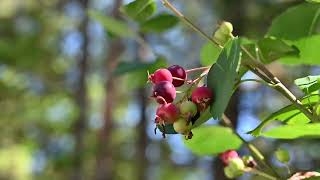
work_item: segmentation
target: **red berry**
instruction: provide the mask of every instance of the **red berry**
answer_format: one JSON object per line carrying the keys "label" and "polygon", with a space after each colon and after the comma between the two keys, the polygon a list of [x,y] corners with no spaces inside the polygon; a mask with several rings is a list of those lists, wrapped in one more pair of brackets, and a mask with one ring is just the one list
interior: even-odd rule
{"label": "red berry", "polygon": [[149,77],[149,81],[150,80],[155,84],[156,84],[162,81],[167,81],[171,82],[173,81],[171,72],[169,70],[165,69],[159,69],[155,71],[153,75],[152,73]]}
{"label": "red berry", "polygon": [[157,124],[161,123],[170,124],[174,123],[178,118],[179,116],[179,111],[177,107],[174,104],[170,103],[168,104],[160,105],[156,112],[156,122]]}
{"label": "red berry", "polygon": [[155,97],[158,103],[162,104],[171,103],[175,99],[176,95],[176,90],[172,83],[168,81],[162,81],[158,83],[153,87],[153,97]]}
{"label": "red berry", "polygon": [[199,110],[202,111],[206,109],[210,104],[212,100],[212,91],[207,87],[197,87],[192,93],[191,98],[194,103],[197,104]]}
{"label": "red berry", "polygon": [[228,150],[224,152],[219,156],[222,161],[223,161],[224,165],[228,165],[230,160],[232,159],[239,158],[239,157],[238,153],[234,150]]}
{"label": "red berry", "polygon": [[177,79],[173,79],[173,81],[172,82],[175,87],[179,87],[183,85],[187,78],[187,75],[185,71],[181,66],[177,65],[173,65],[168,68],[168,69],[171,73],[174,78],[179,78]]}

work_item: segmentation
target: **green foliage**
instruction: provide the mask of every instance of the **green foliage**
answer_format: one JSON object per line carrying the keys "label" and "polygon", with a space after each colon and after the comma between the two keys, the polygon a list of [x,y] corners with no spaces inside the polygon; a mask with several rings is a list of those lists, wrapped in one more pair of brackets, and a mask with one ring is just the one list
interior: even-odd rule
{"label": "green foliage", "polygon": [[210,112],[210,108],[208,108],[203,112],[202,112],[200,116],[195,122],[195,123],[192,128],[194,128],[199,126],[207,121],[211,118],[212,118],[212,116]]}
{"label": "green foliage", "polygon": [[320,5],[316,4],[303,3],[299,5],[291,8],[290,8],[279,16],[273,20],[272,24],[267,34],[268,36],[272,36],[283,39],[290,40],[295,40],[314,34],[316,29],[319,25]]}
{"label": "green foliage", "polygon": [[193,129],[192,131],[194,135],[192,139],[188,140],[185,140],[185,145],[194,153],[198,155],[215,155],[223,152],[230,149],[237,149],[241,147],[242,141],[234,134],[230,128],[217,126],[201,126],[201,127]]}
{"label": "green foliage", "polygon": [[[265,64],[268,64],[283,57],[292,56],[297,57],[299,53],[299,50],[295,47],[286,43],[283,41],[279,39],[277,39],[273,37],[268,37],[260,40],[255,43],[249,44],[244,45],[251,55],[255,57]],[[250,58],[245,56],[244,56],[246,58]]]}
{"label": "green foliage", "polygon": [[290,155],[288,151],[284,149],[278,149],[275,153],[275,155],[278,161],[282,162],[283,163],[288,163],[290,160]]}
{"label": "green foliage", "polygon": [[309,76],[297,79],[293,82],[306,94],[309,94],[320,89],[320,75],[316,76]]}
{"label": "green foliage", "polygon": [[165,134],[178,134],[174,129],[173,124],[166,124],[164,127],[159,125],[157,125],[157,127],[161,132],[165,132]]}
{"label": "green foliage", "polygon": [[312,3],[320,3],[320,0],[306,0],[307,2]]}
{"label": "green foliage", "polygon": [[158,57],[154,62],[144,62],[138,61],[132,62],[120,62],[116,69],[114,70],[113,74],[117,76],[119,75],[123,75],[127,73],[130,73],[138,71],[143,71],[145,74],[148,70],[152,71],[151,73],[157,69],[162,67],[166,67],[167,65],[166,59],[162,57]]}
{"label": "green foliage", "polygon": [[277,139],[288,139],[307,138],[320,138],[320,124],[318,123],[313,123],[311,124],[289,125],[284,125],[273,128],[268,131],[262,133],[262,136]]}
{"label": "green foliage", "polygon": [[281,62],[287,64],[302,64],[315,65],[319,65],[320,63],[320,55],[318,51],[320,46],[320,35],[313,35],[313,36],[302,38],[298,40],[291,42],[291,44],[298,48],[300,52],[298,57],[293,57],[293,56],[281,58]]}
{"label": "green foliage", "polygon": [[156,9],[156,3],[153,1],[155,0],[136,0],[124,6],[122,6],[120,10],[129,17],[139,22],[142,22],[146,20],[155,13]]}
{"label": "green foliage", "polygon": [[212,66],[208,74],[207,79],[207,83],[208,87],[212,89],[215,98],[210,108],[210,111],[214,119],[215,118],[220,118],[224,112],[232,95],[240,64],[240,43],[238,38],[235,38],[231,44],[231,48],[229,54],[227,52],[227,48],[224,48],[219,57],[215,65]]}
{"label": "green foliage", "polygon": [[131,38],[136,36],[136,33],[125,23],[110,16],[106,16],[101,13],[97,11],[89,11],[89,16],[103,25],[104,28],[109,32],[115,35],[126,38]]}
{"label": "green foliage", "polygon": [[123,62],[118,65],[114,72],[114,75],[118,76],[122,75],[126,75],[127,79],[128,88],[131,89],[135,89],[140,88],[146,86],[148,79],[148,70],[151,74],[152,73],[158,69],[160,68],[164,68],[168,66],[166,59],[163,57],[158,57],[155,61],[150,63],[142,62]]}
{"label": "green foliage", "polygon": [[163,13],[149,19],[141,24],[141,28],[140,26],[142,32],[155,32],[160,33],[166,31],[171,28],[178,24],[179,20],[177,17],[169,14]]}
{"label": "green foliage", "polygon": [[256,45],[256,46],[259,50],[260,59],[263,63],[267,64],[272,62],[282,57],[287,56],[298,55],[299,51],[294,47],[289,45],[283,41],[279,39],[273,38],[266,38],[259,40]]}
{"label": "green foliage", "polygon": [[214,64],[217,60],[222,50],[218,47],[210,42],[207,42],[209,43],[204,44],[202,48],[201,47],[200,57],[200,61],[201,65],[206,66]]}
{"label": "green foliage", "polygon": [[[273,121],[279,121],[284,122],[284,123],[293,125],[304,124],[305,124],[311,121],[298,109],[292,104],[291,104],[275,112],[270,115],[265,119],[253,130],[249,132],[247,132],[254,136],[260,136],[263,128],[268,124]],[[310,96],[306,96],[302,101],[305,107],[312,106],[319,102],[319,94],[315,94]]]}

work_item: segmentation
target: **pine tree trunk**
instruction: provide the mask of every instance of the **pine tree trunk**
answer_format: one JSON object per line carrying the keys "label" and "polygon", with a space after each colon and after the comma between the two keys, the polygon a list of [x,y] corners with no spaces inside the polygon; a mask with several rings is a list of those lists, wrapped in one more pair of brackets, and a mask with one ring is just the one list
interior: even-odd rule
{"label": "pine tree trunk", "polygon": [[[106,96],[105,101],[105,107],[103,119],[103,126],[100,130],[98,134],[97,150],[96,165],[96,170],[95,179],[100,180],[111,180],[115,178],[113,174],[114,170],[114,162],[112,158],[113,153],[112,152],[112,148],[110,143],[112,138],[113,124],[113,108],[115,107],[116,99],[115,99],[117,91],[117,86],[115,77],[113,77],[112,72],[116,67],[118,63],[120,56],[124,50],[124,46],[120,38],[114,38],[111,42],[108,55],[106,59],[106,67],[107,77],[105,89]],[[120,19],[120,14],[119,9],[122,3],[122,0],[115,0],[112,15],[115,19]]]}
{"label": "pine tree trunk", "polygon": [[[74,122],[74,131],[75,143],[74,156],[72,176],[72,179],[79,180],[83,179],[83,162],[84,144],[84,138],[86,129],[87,109],[87,96],[86,79],[88,68],[88,47],[89,39],[87,30],[88,22],[88,17],[85,17],[80,25],[79,29],[84,39],[82,47],[82,52],[79,56],[78,64],[79,74],[79,80],[78,85],[75,96],[76,96],[76,104],[78,105],[79,111],[78,119]],[[82,0],[81,3],[84,12],[86,12],[88,8],[89,0]]]}

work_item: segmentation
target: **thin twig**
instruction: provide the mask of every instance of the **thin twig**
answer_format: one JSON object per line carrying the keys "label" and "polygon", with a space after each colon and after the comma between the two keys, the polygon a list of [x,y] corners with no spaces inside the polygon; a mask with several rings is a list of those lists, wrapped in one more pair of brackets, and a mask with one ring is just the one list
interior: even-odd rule
{"label": "thin twig", "polygon": [[265,173],[256,169],[252,168],[247,168],[245,171],[249,173],[255,174],[265,178],[268,179],[273,180],[277,180],[277,178],[268,174]]}

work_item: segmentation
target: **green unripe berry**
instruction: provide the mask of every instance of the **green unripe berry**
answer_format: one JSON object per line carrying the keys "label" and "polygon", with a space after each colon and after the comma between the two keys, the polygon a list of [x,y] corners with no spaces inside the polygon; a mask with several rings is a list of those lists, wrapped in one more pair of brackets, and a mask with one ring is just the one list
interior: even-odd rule
{"label": "green unripe berry", "polygon": [[230,160],[228,166],[225,167],[224,170],[225,175],[229,178],[233,178],[243,175],[245,167],[244,162],[243,163],[242,159],[238,158],[235,158]]}
{"label": "green unripe berry", "polygon": [[231,167],[235,170],[243,171],[245,169],[245,165],[242,159],[240,158],[234,158],[229,160],[229,165],[227,165]]}
{"label": "green unripe berry", "polygon": [[231,168],[228,166],[224,168],[224,173],[226,177],[232,179],[236,177],[237,177],[232,169],[233,168]]}
{"label": "green unripe berry", "polygon": [[233,29],[233,25],[229,22],[223,21],[220,25],[219,29],[223,34],[228,35],[232,33]]}
{"label": "green unripe berry", "polygon": [[224,34],[218,29],[214,34],[213,39],[214,37],[214,41],[215,40],[222,45],[226,44],[230,38],[229,36],[228,38],[228,36]]}
{"label": "green unripe berry", "polygon": [[225,45],[229,40],[233,38],[232,31],[233,31],[233,27],[231,23],[229,22],[223,21],[220,25],[219,27],[214,34],[213,37],[216,41],[222,45]]}
{"label": "green unripe berry", "polygon": [[187,101],[183,102],[180,106],[180,113],[183,117],[187,117],[192,116],[192,117],[197,114],[197,108],[196,104],[191,101]]}
{"label": "green unripe berry", "polygon": [[179,119],[175,122],[173,124],[174,130],[179,133],[182,134],[187,134],[191,129],[191,125],[192,127],[191,122],[188,126],[187,124],[187,121],[185,119],[181,118]]}
{"label": "green unripe berry", "polygon": [[275,153],[275,155],[278,161],[282,162],[283,163],[288,163],[290,159],[290,156],[288,151],[283,149],[278,149]]}

